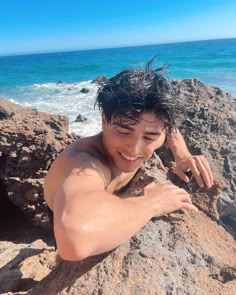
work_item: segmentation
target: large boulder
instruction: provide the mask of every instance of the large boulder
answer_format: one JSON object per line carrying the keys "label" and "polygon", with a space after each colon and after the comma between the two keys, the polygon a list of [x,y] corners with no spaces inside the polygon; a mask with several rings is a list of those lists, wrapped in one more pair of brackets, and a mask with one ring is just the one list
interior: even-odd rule
{"label": "large boulder", "polygon": [[[218,87],[207,86],[197,79],[173,80],[172,83],[173,87],[176,93],[177,97],[185,111],[185,116],[181,117],[179,124],[179,128],[184,137],[190,151],[194,154],[205,154],[209,159],[215,176],[219,176],[224,184],[222,192],[217,204],[220,217],[226,217],[236,218],[236,128],[236,100],[229,94],[224,92]],[[174,160],[172,156],[166,148],[160,150],[159,154],[165,165],[169,167],[170,160]]]}
{"label": "large boulder", "polygon": [[[218,179],[211,190],[197,188],[192,194],[193,201],[200,210],[199,214],[183,211],[175,212],[159,218],[154,218],[139,231],[135,236],[113,251],[86,259],[80,262],[70,262],[62,261],[54,270],[32,289],[27,293],[31,295],[44,294],[78,294],[82,295],[97,294],[129,295],[162,294],[193,295],[197,294],[206,295],[210,294],[219,295],[231,295],[236,293],[236,244],[232,237],[223,228],[207,216],[211,209],[215,207],[215,201],[219,196],[221,185]],[[141,191],[143,186],[153,180],[157,183],[161,183],[169,181],[160,159],[156,155],[136,176],[132,183],[120,192],[120,197],[127,194],[135,196]],[[202,211],[202,202],[198,200],[199,193],[204,200],[208,200],[209,212]]]}
{"label": "large boulder", "polygon": [[0,98],[0,190],[0,202],[4,204],[4,199],[9,198],[13,204],[17,206],[34,225],[40,225],[47,226],[49,225],[45,201],[43,198],[43,185],[44,179],[51,164],[58,154],[61,151],[70,143],[75,140],[76,136],[68,133],[68,119],[64,116],[43,114],[44,113],[27,109]]}

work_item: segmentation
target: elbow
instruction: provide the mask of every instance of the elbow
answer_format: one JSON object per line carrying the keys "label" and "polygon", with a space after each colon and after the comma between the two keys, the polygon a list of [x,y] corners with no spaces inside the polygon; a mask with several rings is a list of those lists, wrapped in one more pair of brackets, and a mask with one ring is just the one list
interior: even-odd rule
{"label": "elbow", "polygon": [[63,247],[58,247],[58,253],[60,257],[64,260],[69,261],[80,261],[85,259],[90,256],[88,255],[90,254],[80,251],[81,250],[74,251],[76,250],[68,248],[66,249],[61,248]]}
{"label": "elbow", "polygon": [[80,261],[90,256],[92,252],[90,248],[91,244],[88,240],[88,238],[85,233],[82,232],[84,231],[72,231],[68,228],[63,230],[55,231],[55,235],[56,239],[58,253],[60,257],[64,260],[71,261]]}

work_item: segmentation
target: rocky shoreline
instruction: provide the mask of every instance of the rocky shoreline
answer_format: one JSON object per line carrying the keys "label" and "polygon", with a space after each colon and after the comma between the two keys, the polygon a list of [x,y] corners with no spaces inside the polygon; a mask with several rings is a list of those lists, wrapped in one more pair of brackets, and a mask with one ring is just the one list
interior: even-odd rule
{"label": "rocky shoreline", "polygon": [[[129,241],[111,252],[78,262],[59,262],[53,246],[53,233],[50,227],[42,190],[43,181],[49,167],[57,155],[65,146],[78,138],[75,134],[68,134],[68,118],[61,116],[50,115],[18,106],[0,98],[0,200],[1,204],[0,275],[0,294],[139,294],[224,294],[236,294],[236,165],[236,100],[216,87],[205,85],[197,79],[171,81],[179,101],[184,105],[185,115],[179,120],[179,127],[192,153],[205,153],[211,163],[216,183],[211,190],[199,189],[193,179],[188,186],[194,204],[200,209],[199,214],[184,212],[176,212],[151,221]],[[138,174],[131,185],[120,192],[137,195],[143,184],[151,180],[160,183],[171,181],[179,185],[185,187],[171,172],[174,164],[172,156],[167,148],[163,147],[145,166],[142,174]]]}

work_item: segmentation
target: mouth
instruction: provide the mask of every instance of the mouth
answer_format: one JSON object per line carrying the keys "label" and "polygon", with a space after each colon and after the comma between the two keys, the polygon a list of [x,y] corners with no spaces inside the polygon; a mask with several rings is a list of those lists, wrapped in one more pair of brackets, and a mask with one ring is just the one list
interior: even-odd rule
{"label": "mouth", "polygon": [[120,153],[121,157],[127,161],[131,163],[133,163],[142,158],[141,156],[135,156],[131,157],[123,153]]}

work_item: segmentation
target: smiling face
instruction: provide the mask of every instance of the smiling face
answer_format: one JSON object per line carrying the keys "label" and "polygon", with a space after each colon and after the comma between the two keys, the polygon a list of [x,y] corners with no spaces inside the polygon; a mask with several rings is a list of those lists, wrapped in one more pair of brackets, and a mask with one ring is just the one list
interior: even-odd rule
{"label": "smiling face", "polygon": [[104,115],[102,124],[103,130],[103,145],[108,158],[113,167],[121,172],[134,172],[141,167],[142,163],[150,158],[155,150],[163,145],[165,138],[165,134],[162,122],[151,113],[145,113],[141,115],[140,120],[137,124],[133,125],[128,124],[129,122],[124,118],[121,122],[114,117],[109,125],[107,122]]}

